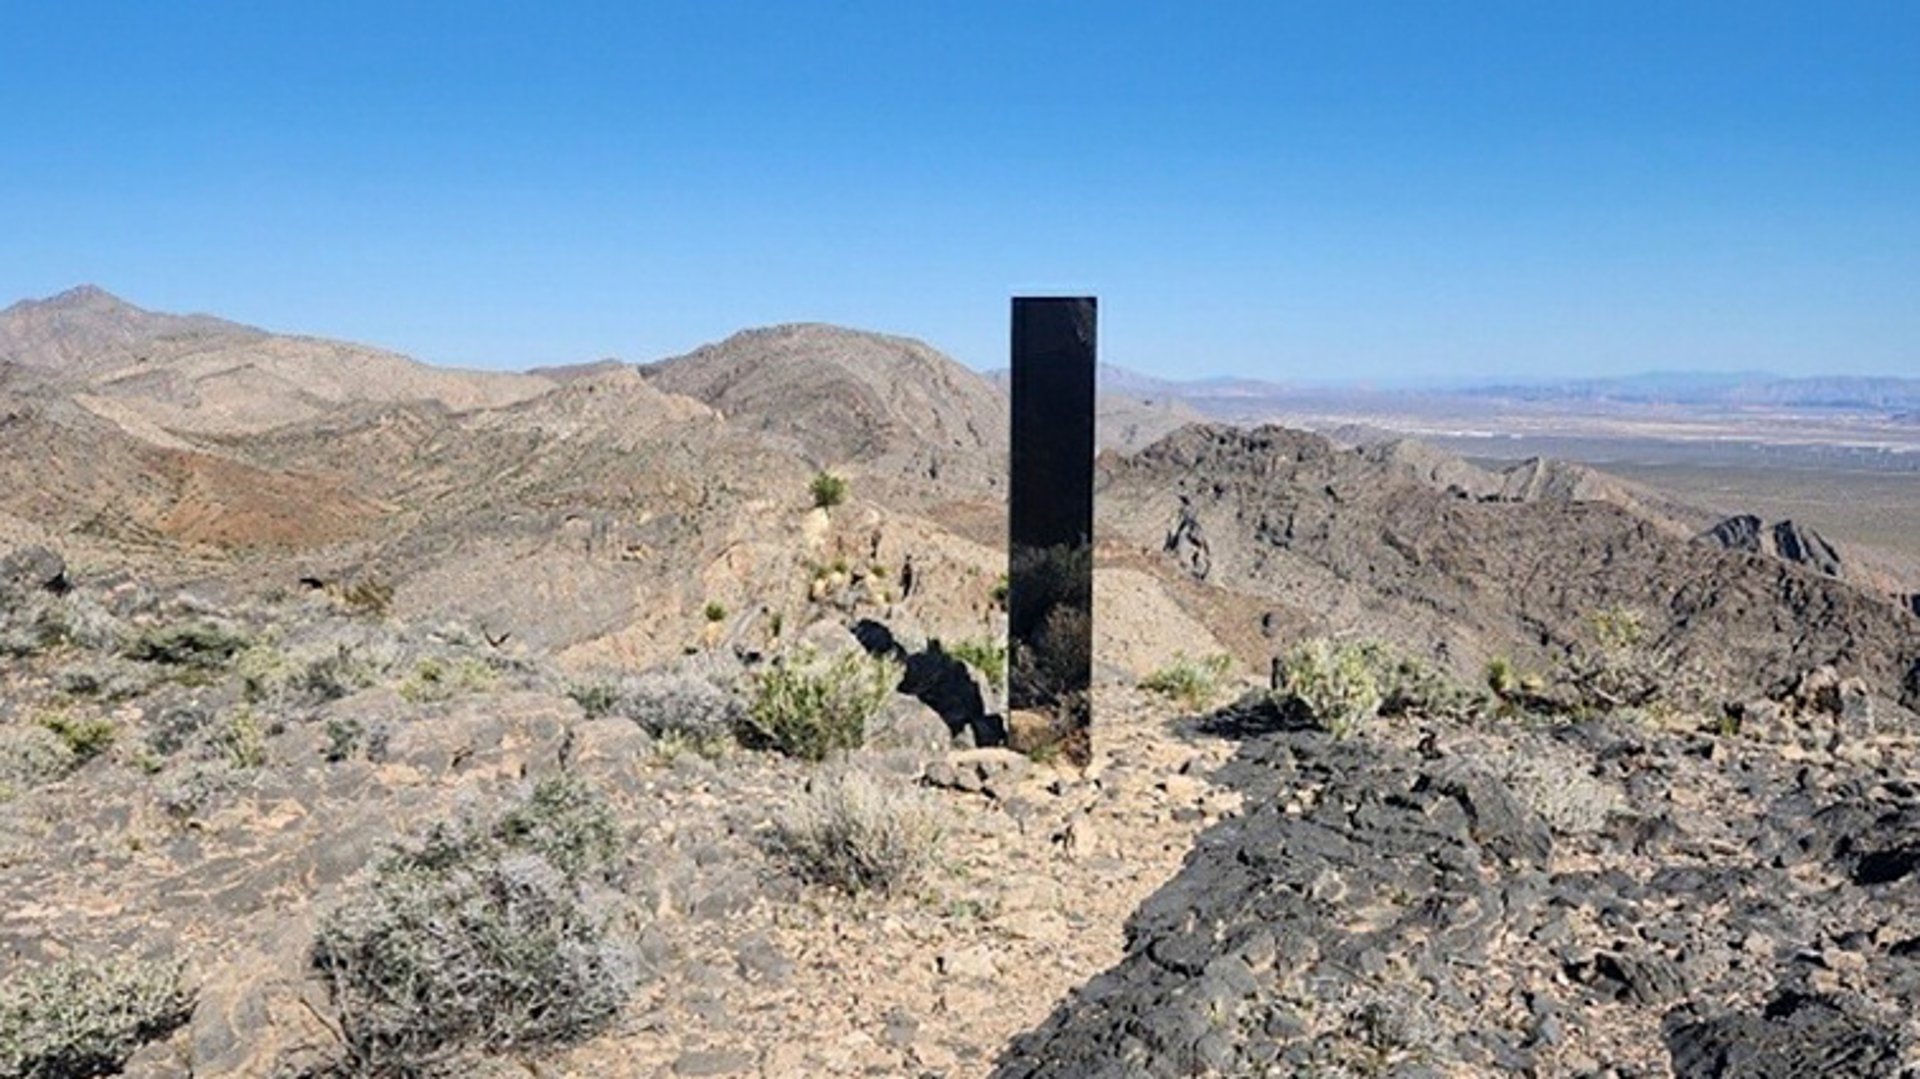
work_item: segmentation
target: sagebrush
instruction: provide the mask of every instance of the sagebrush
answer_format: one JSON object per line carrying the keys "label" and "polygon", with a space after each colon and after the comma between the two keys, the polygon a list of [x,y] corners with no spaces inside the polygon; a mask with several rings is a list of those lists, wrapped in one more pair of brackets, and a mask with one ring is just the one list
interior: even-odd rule
{"label": "sagebrush", "polygon": [[316,932],[314,962],[329,981],[353,1066],[362,1072],[412,1074],[466,1050],[496,1051],[573,1041],[601,1030],[625,1001],[633,982],[632,956],[598,906],[599,886],[614,870],[618,836],[610,812],[598,795],[571,778],[546,779],[522,802],[491,820],[462,819],[437,826],[419,845],[395,851],[377,864],[346,900],[324,915]]}
{"label": "sagebrush", "polygon": [[775,850],[792,871],[803,878],[856,895],[865,892],[894,893],[915,884],[934,862],[943,832],[938,806],[923,793],[856,768],[816,775],[805,794],[776,821]]}
{"label": "sagebrush", "polygon": [[169,1034],[190,1018],[195,996],[183,983],[179,963],[74,957],[37,969],[13,972],[0,987],[0,1075],[13,1079],[76,1079],[117,1074],[139,1046]]}

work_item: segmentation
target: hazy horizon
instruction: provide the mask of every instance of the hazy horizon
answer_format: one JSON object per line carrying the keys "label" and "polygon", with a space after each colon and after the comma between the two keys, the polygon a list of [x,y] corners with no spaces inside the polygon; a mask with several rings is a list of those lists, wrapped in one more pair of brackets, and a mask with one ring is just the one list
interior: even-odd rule
{"label": "hazy horizon", "polygon": [[978,370],[1004,365],[1009,295],[1088,292],[1101,297],[1103,359],[1157,377],[1392,384],[1616,377],[1646,371],[1765,371],[1787,377],[1911,375],[1920,365],[1920,129],[1911,120],[1920,92],[1920,7],[1763,4],[1550,8],[1224,4],[1194,12],[1127,4],[930,8],[858,3],[806,10],[768,3],[571,6],[529,14],[433,3],[394,9],[356,2],[311,9],[90,3],[18,10],[0,47],[0,100],[12,122],[0,158],[0,298],[41,297],[90,280],[143,306],[367,343],[442,365],[502,369],[675,355],[748,326],[814,320],[922,338]]}

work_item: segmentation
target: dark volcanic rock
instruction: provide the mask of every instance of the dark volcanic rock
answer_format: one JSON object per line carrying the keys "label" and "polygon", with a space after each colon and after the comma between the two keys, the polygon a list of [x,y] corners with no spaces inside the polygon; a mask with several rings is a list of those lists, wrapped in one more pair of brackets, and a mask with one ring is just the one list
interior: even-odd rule
{"label": "dark volcanic rock", "polygon": [[1675,1017],[1667,1034],[1676,1079],[1805,1079],[1816,1076],[1828,1079],[1880,1079],[1898,1074],[1903,1041],[1899,1032],[1852,1013],[1831,1000],[1788,993],[1774,1000],[1760,1014],[1728,1014],[1704,1021]]}
{"label": "dark volcanic rock", "polygon": [[[1765,744],[1596,721],[1539,732],[1434,725],[1420,731],[1377,731],[1343,739],[1242,708],[1204,728],[1248,740],[1216,778],[1244,792],[1246,810],[1204,832],[1180,873],[1142,906],[1128,924],[1125,958],[1082,988],[1039,1028],[1016,1039],[998,1062],[997,1077],[1352,1074],[1580,1074],[1573,1060],[1605,1061],[1624,1074],[1694,1077],[1899,1076],[1920,1016],[1920,791],[1889,750],[1854,764],[1834,752],[1798,750],[1792,758]],[[1606,789],[1626,793],[1599,828],[1569,807],[1604,801]]]}

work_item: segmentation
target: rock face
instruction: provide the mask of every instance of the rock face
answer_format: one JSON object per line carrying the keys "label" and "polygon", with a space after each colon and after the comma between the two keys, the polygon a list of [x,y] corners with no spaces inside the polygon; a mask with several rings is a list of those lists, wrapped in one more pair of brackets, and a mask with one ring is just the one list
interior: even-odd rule
{"label": "rock face", "polygon": [[1755,515],[1735,515],[1716,524],[1702,538],[1725,549],[1765,554],[1793,564],[1804,566],[1829,577],[1844,577],[1842,559],[1834,546],[1817,532],[1786,519],[1769,525]]}
{"label": "rock face", "polygon": [[[1856,743],[1859,765],[1828,754],[1793,762],[1756,745],[1593,722],[1539,734],[1435,727],[1342,741],[1319,731],[1277,729],[1279,718],[1256,710],[1220,720],[1222,728],[1256,733],[1217,777],[1245,794],[1247,810],[1202,834],[1181,873],[1139,909],[1127,928],[1127,958],[1093,980],[1000,1059],[996,1077],[1352,1074],[1673,1074],[1684,1077],[1910,1074],[1920,1019],[1920,788],[1905,777],[1905,744]],[[1597,815],[1570,811],[1577,800],[1603,808]]]}

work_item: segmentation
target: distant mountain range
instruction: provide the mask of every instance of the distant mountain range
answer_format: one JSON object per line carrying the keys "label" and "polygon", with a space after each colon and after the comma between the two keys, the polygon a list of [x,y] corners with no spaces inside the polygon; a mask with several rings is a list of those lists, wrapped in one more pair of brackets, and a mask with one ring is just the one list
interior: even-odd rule
{"label": "distant mountain range", "polygon": [[[1338,385],[1298,385],[1252,378],[1220,377],[1181,380],[1167,379],[1104,363],[1097,374],[1102,392],[1143,399],[1171,398],[1190,401],[1349,397],[1390,398],[1409,397],[1601,404],[1608,403],[1692,406],[1855,409],[1890,412],[1898,422],[1912,422],[1920,409],[1920,378],[1848,375],[1789,377],[1762,372],[1651,372],[1607,378],[1468,380],[1422,388],[1366,384]],[[1003,379],[1004,371],[994,371],[995,380]]]}

